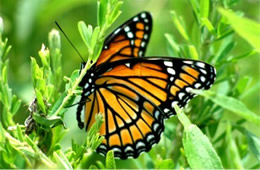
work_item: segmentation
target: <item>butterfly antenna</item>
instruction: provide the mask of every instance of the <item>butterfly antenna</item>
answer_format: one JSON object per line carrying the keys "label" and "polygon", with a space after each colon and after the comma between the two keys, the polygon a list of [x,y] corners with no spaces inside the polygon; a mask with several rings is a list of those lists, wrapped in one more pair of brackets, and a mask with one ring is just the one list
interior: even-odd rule
{"label": "butterfly antenna", "polygon": [[70,40],[66,34],[60,26],[56,20],[55,23],[59,29],[63,34],[70,44],[78,54],[82,60],[84,62],[85,62],[83,58],[77,49]]}

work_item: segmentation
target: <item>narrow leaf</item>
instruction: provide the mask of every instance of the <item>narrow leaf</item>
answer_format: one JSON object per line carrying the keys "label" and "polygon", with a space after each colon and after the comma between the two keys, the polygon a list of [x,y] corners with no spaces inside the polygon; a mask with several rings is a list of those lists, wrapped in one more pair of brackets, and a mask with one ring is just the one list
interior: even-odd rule
{"label": "narrow leaf", "polygon": [[184,27],[181,23],[180,20],[177,15],[175,11],[171,11],[172,18],[173,22],[175,25],[177,29],[182,36],[186,41],[190,41],[189,38],[189,37]]}
{"label": "narrow leaf", "polygon": [[210,1],[211,0],[200,0],[200,8],[201,12],[200,17],[203,18],[208,18],[209,11]]}
{"label": "narrow leaf", "polygon": [[53,155],[55,159],[59,166],[57,167],[62,168],[69,170],[67,169],[73,169],[73,168],[70,163],[66,156],[64,154],[61,150],[58,151],[53,153]]}
{"label": "narrow leaf", "polygon": [[240,17],[236,15],[232,12],[221,8],[219,8],[219,12],[228,19],[228,20],[235,31],[243,38],[247,41],[259,52],[260,52],[260,37],[259,39],[260,31],[260,24],[252,20],[246,18]]}
{"label": "narrow leaf", "polygon": [[114,154],[113,150],[111,150],[107,152],[106,157],[106,168],[111,169],[116,169],[116,166],[114,158]]}
{"label": "narrow leaf", "polygon": [[178,54],[180,51],[180,49],[178,45],[175,41],[172,35],[167,33],[166,32],[165,36],[169,43],[173,49],[175,54]]}
{"label": "narrow leaf", "polygon": [[241,117],[249,121],[250,122],[257,124],[255,125],[260,125],[260,116],[257,115],[251,111],[240,101],[232,97],[227,96],[220,94],[218,94],[212,91],[206,91],[202,92],[197,90],[195,91],[194,89],[194,92],[205,97],[210,99],[211,100],[215,103],[226,109],[231,111]]}
{"label": "narrow leaf", "polygon": [[258,160],[259,162],[260,160],[260,138],[255,135],[254,134],[250,132],[245,129],[244,129],[246,133],[247,138],[250,150],[251,150],[254,155]]}
{"label": "narrow leaf", "polygon": [[190,123],[189,120],[185,114],[181,111],[175,107],[176,113],[177,111],[177,116],[181,123],[183,124],[184,128],[184,132],[182,140],[183,142],[184,149],[185,155],[189,164],[191,168],[196,169],[222,169],[223,167],[220,159],[212,145],[207,137],[201,131],[196,125]]}

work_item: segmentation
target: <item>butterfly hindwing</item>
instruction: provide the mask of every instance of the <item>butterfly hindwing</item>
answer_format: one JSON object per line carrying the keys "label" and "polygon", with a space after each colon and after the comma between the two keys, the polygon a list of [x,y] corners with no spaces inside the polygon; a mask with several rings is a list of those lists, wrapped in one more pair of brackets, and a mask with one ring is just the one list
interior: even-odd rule
{"label": "butterfly hindwing", "polygon": [[[84,121],[88,130],[95,121],[95,114],[100,112],[103,113],[105,120],[100,132],[105,138],[101,145],[96,149],[100,153],[105,154],[108,150],[113,149],[116,157],[123,159],[130,157],[136,158],[141,152],[150,150],[153,144],[158,143],[162,132],[164,128],[163,120],[175,114],[173,107],[176,103],[179,107],[184,107],[189,100],[195,95],[191,93],[191,89],[207,89],[211,86],[215,79],[215,69],[211,66],[203,62],[199,61],[166,57],[149,57],[145,58],[134,58],[117,61],[103,65],[95,74],[99,75],[95,80],[95,91],[89,97],[90,101],[86,103],[84,115],[86,116]],[[84,92],[88,93],[89,89]]]}
{"label": "butterfly hindwing", "polygon": [[147,45],[149,41],[151,33],[152,27],[152,20],[151,15],[147,12],[143,12],[130,19],[119,27],[109,35],[107,39],[105,40],[102,52],[97,62],[96,61],[96,66],[101,65],[99,64],[111,62],[128,58],[137,57],[143,57],[145,53]]}

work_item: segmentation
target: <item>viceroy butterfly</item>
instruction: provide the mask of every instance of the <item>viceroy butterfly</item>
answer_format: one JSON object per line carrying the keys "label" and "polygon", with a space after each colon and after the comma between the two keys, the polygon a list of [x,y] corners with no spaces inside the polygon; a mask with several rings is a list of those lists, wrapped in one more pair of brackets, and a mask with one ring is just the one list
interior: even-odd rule
{"label": "viceroy butterfly", "polygon": [[97,61],[88,71],[79,85],[84,89],[77,109],[77,119],[79,127],[88,130],[95,121],[95,115],[101,112],[104,117],[104,122],[101,127],[100,134],[105,137],[102,143],[97,149],[97,152],[103,155],[109,150],[113,149],[115,157],[122,159],[126,159],[130,157],[137,158],[141,152],[150,150],[152,146],[160,141],[160,136],[164,130],[164,120],[176,114],[173,107],[176,103],[179,107],[184,107],[195,94],[190,93],[192,89],[209,89],[215,80],[216,73],[215,68],[206,63],[199,61],[169,57],[144,57],[145,52],[150,38],[152,27],[152,19],[150,13],[146,12],[142,12],[126,22],[119,27],[106,38],[101,54]]}

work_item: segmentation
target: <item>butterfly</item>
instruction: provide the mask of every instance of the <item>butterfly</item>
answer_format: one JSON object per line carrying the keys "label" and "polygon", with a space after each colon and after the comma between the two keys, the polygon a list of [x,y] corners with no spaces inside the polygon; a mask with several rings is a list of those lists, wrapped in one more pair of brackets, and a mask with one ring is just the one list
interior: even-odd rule
{"label": "butterfly", "polygon": [[164,129],[164,120],[176,114],[173,105],[184,107],[195,95],[190,91],[193,89],[209,89],[212,85],[216,76],[215,68],[208,64],[201,61],[168,57],[144,57],[145,52],[151,35],[152,25],[152,18],[149,12],[141,12],[120,26],[108,36],[105,40],[102,51],[97,61],[88,71],[84,76],[79,85],[83,90],[79,104],[77,108],[77,119],[79,127],[89,130],[92,125],[95,121],[95,115],[99,113],[103,113],[104,121],[100,130],[100,135],[105,138],[95,151],[105,156],[109,150],[114,150],[114,156],[121,159],[136,158],[143,152],[148,152],[152,146],[160,141],[160,137]]}

